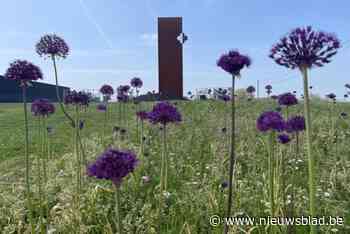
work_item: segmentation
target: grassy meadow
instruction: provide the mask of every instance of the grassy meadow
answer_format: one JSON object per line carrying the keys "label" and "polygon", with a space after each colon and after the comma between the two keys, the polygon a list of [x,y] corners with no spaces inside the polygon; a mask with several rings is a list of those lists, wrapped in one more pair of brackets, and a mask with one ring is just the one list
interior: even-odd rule
{"label": "grassy meadow", "polygon": [[[158,220],[159,183],[161,151],[161,131],[158,126],[144,122],[144,155],[140,155],[140,137],[136,130],[135,104],[127,103],[127,123],[122,126],[127,130],[124,139],[112,137],[112,127],[121,125],[118,118],[118,103],[110,104],[105,134],[103,135],[104,113],[96,111],[96,104],[92,104],[80,115],[85,122],[84,127],[81,131],[83,148],[87,163],[94,161],[109,145],[132,150],[139,156],[139,164],[133,174],[125,178],[121,187],[121,206],[122,222],[125,233],[184,233],[189,234],[222,233],[224,225],[210,226],[209,218],[214,215],[225,216],[227,189],[221,184],[228,180],[230,132],[230,104],[215,100],[205,101],[177,101],[176,105],[184,120],[178,124],[169,124],[167,150],[169,159],[168,186],[166,197],[166,207],[163,211],[162,220]],[[113,187],[110,181],[99,180],[85,176],[85,166],[82,167],[84,176],[80,203],[78,210],[71,201],[75,190],[75,161],[72,142],[73,130],[57,106],[57,112],[47,119],[47,123],[53,130],[48,137],[48,180],[45,186],[47,199],[44,205],[48,211],[46,218],[49,233],[116,233],[115,204]],[[314,153],[316,158],[317,198],[317,213],[321,216],[339,216],[344,218],[345,224],[341,226],[319,226],[320,233],[350,233],[350,117],[340,117],[341,111],[350,114],[350,103],[335,103],[316,100],[311,102],[313,129],[312,136]],[[263,111],[277,108],[276,102],[271,99],[254,99],[250,101],[243,99],[237,101],[236,136],[236,161],[234,179],[233,212],[235,216],[264,217],[269,216],[269,208],[267,162],[267,135],[256,131],[256,120]],[[23,104],[0,104],[0,233],[28,233],[28,210],[25,205]],[[308,178],[306,150],[301,132],[299,153],[296,154],[295,138],[288,144],[283,145],[276,142],[275,155],[278,163],[276,190],[278,194],[276,202],[279,216],[308,216]],[[36,180],[36,160],[39,150],[38,121],[29,113],[29,129],[31,169],[32,181]],[[269,233],[268,227],[256,225],[235,225],[229,228],[231,233]],[[278,233],[308,233],[309,226],[278,226]],[[34,202],[34,219],[38,222],[39,212],[37,187],[33,182]],[[289,107],[288,115],[303,114],[303,104],[301,100],[298,105]],[[140,103],[142,109],[149,111],[154,103]],[[144,181],[143,176],[149,176],[149,181]],[[281,191],[282,182],[285,190]],[[282,109],[284,116],[286,111]]]}

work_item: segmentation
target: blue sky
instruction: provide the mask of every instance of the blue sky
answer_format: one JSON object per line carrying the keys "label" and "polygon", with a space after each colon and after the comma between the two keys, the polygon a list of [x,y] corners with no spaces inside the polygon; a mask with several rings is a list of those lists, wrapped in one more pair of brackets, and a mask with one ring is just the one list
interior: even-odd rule
{"label": "blue sky", "polygon": [[71,48],[71,54],[67,59],[59,61],[59,78],[61,84],[77,89],[97,89],[105,83],[113,85],[127,84],[132,77],[139,76],[144,80],[144,91],[158,89],[157,54],[157,16],[183,16],[183,30],[190,37],[184,46],[184,85],[185,91],[209,87],[228,87],[231,82],[230,77],[216,66],[216,61],[222,53],[230,49],[238,49],[252,58],[254,64],[242,73],[243,77],[238,83],[238,88],[256,84],[258,78],[262,87],[271,82],[275,91],[279,93],[284,91],[301,90],[301,77],[298,71],[293,71],[277,65],[267,56],[270,48],[282,36],[295,27],[310,25],[317,29],[335,33],[344,45],[334,58],[332,63],[323,68],[312,70],[310,76],[310,82],[314,87],[313,92],[322,94],[332,92],[341,96],[345,93],[344,83],[350,83],[349,69],[350,61],[350,32],[349,28],[350,16],[350,2],[346,0],[322,0],[300,0],[288,1],[266,0],[262,1],[256,0],[237,1],[229,0],[88,0],[62,0],[58,1],[38,0],[2,0],[0,22],[2,31],[0,39],[0,73],[4,73],[9,63],[15,59],[27,59],[40,66],[45,74],[45,82],[54,83],[52,64],[47,60],[42,59],[35,52],[34,46],[44,33],[55,33],[64,38]]}

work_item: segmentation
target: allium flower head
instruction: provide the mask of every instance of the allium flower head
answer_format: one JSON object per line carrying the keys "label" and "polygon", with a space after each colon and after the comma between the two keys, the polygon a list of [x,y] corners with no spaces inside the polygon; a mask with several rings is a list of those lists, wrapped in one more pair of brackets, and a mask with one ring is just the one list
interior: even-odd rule
{"label": "allium flower head", "polygon": [[128,85],[122,85],[118,87],[117,90],[118,94],[127,94],[129,92],[130,88],[130,86]]}
{"label": "allium flower head", "polygon": [[64,99],[64,103],[67,105],[71,104],[73,105],[88,106],[90,101],[90,96],[84,92],[79,91],[81,92],[72,91],[67,94]]}
{"label": "allium flower head", "polygon": [[285,123],[280,113],[272,111],[266,111],[261,114],[257,120],[256,125],[257,129],[262,132],[265,132],[271,130],[279,131],[283,131],[285,126]]}
{"label": "allium flower head", "polygon": [[117,96],[117,100],[120,102],[127,102],[128,100],[128,95],[123,93],[119,93]]}
{"label": "allium flower head", "polygon": [[271,90],[272,88],[272,86],[270,85],[266,85],[265,88],[267,90]]}
{"label": "allium flower head", "polygon": [[223,54],[219,59],[217,63],[217,65],[227,72],[233,75],[239,75],[242,68],[251,66],[251,60],[248,56],[240,54],[238,51],[232,50],[227,53]]}
{"label": "allium flower head", "polygon": [[330,99],[335,100],[336,96],[334,93],[329,93],[331,94],[327,94],[326,97]]}
{"label": "allium flower head", "polygon": [[249,94],[253,94],[256,90],[254,86],[248,86],[246,90],[247,93]]}
{"label": "allium flower head", "polygon": [[68,55],[69,51],[69,48],[65,41],[61,38],[54,34],[47,34],[49,35],[44,35],[36,45],[36,52],[41,56],[56,56],[64,58]]}
{"label": "allium flower head", "polygon": [[291,69],[304,67],[311,68],[315,66],[321,67],[326,63],[330,63],[330,58],[334,56],[337,52],[340,47],[340,43],[338,39],[334,35],[327,33],[319,31],[314,31],[311,26],[304,28],[297,28],[291,31],[291,33],[280,40],[280,42],[274,45],[269,56],[270,58],[274,59],[277,64],[284,66]]}
{"label": "allium flower head", "polygon": [[85,124],[85,120],[80,120],[79,123],[79,129],[82,130],[84,128]]}
{"label": "allium flower head", "polygon": [[230,96],[226,94],[222,95],[218,97],[225,102],[227,102],[231,100]]}
{"label": "allium flower head", "polygon": [[139,119],[142,120],[142,121],[147,119],[148,117],[148,113],[145,111],[138,111],[136,114]]}
{"label": "allium flower head", "polygon": [[140,78],[136,77],[132,79],[130,83],[132,87],[137,88],[141,88],[143,84],[142,80]]}
{"label": "allium flower head", "polygon": [[288,119],[286,123],[286,131],[290,133],[295,132],[300,132],[305,130],[305,120],[303,116],[293,116]]}
{"label": "allium flower head", "polygon": [[107,111],[107,107],[106,104],[101,103],[97,105],[97,110],[101,112],[106,112]]}
{"label": "allium flower head", "polygon": [[223,181],[221,184],[221,188],[224,189],[228,187],[228,182],[227,181]]}
{"label": "allium flower head", "polygon": [[165,125],[169,123],[176,122],[181,122],[182,118],[176,107],[172,105],[168,102],[159,102],[153,107],[152,111],[148,113],[148,118],[151,123],[155,124],[159,123]]}
{"label": "allium flower head", "polygon": [[291,139],[290,138],[287,134],[281,134],[279,135],[278,136],[278,140],[281,144],[285,144],[289,143]]}
{"label": "allium flower head", "polygon": [[55,106],[47,99],[37,99],[32,103],[31,108],[31,112],[32,112],[34,116],[47,117],[55,112]]}
{"label": "allium flower head", "polygon": [[285,93],[278,96],[278,101],[279,105],[290,106],[298,104],[298,100],[297,100],[296,96],[291,93],[287,92],[289,93]]}
{"label": "allium flower head", "polygon": [[111,180],[118,187],[121,183],[123,178],[127,176],[129,173],[133,172],[138,162],[135,154],[129,151],[125,151],[109,148],[104,153],[100,155],[96,161],[88,166],[87,171],[88,176],[95,177],[99,179],[104,179]]}
{"label": "allium flower head", "polygon": [[108,96],[112,96],[114,94],[114,90],[113,90],[112,86],[106,84],[104,85],[100,88],[100,91],[103,95]]}
{"label": "allium flower head", "polygon": [[27,85],[27,82],[40,79],[43,79],[43,75],[39,67],[25,60],[15,60],[14,62],[10,63],[10,67],[7,70],[4,76],[6,80],[7,79],[12,80],[16,80],[21,82],[21,85]]}

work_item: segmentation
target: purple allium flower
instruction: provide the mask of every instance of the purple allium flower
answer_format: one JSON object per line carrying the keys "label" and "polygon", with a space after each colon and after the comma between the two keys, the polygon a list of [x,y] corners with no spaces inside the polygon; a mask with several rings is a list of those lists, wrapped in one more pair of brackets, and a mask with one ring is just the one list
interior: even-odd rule
{"label": "purple allium flower", "polygon": [[285,126],[285,123],[280,113],[272,111],[266,111],[261,114],[257,120],[256,125],[257,129],[262,132],[265,132],[270,130],[283,131]]}
{"label": "purple allium flower", "polygon": [[117,96],[117,100],[120,102],[127,102],[128,100],[128,95],[127,94],[119,93]]}
{"label": "purple allium flower", "polygon": [[297,28],[291,31],[291,33],[287,36],[282,38],[278,44],[274,45],[269,56],[270,58],[274,59],[277,64],[284,66],[291,69],[304,67],[311,68],[315,66],[321,67],[326,63],[330,63],[330,58],[335,55],[340,47],[340,43],[338,39],[334,35],[327,33],[319,31],[319,32],[312,30],[312,26],[309,26],[305,28]]}
{"label": "purple allium flower", "polygon": [[254,86],[249,86],[248,88],[247,86],[246,92],[249,94],[253,94],[256,90]]}
{"label": "purple allium flower", "polygon": [[31,112],[35,115],[33,116],[47,117],[55,112],[55,106],[51,103],[50,103],[48,99],[37,99],[32,103],[31,108]]}
{"label": "purple allium flower", "polygon": [[289,143],[291,139],[290,138],[287,134],[281,134],[279,135],[278,136],[278,140],[281,144],[285,144]]}
{"label": "purple allium flower", "polygon": [[340,116],[344,118],[347,117],[347,113],[343,112],[341,112]]}
{"label": "purple allium flower", "polygon": [[248,56],[240,54],[238,51],[232,50],[227,53],[223,54],[219,59],[217,63],[217,65],[227,72],[233,75],[239,75],[242,68],[251,66],[251,60]]}
{"label": "purple allium flower", "polygon": [[130,86],[128,85],[122,85],[118,87],[117,90],[118,94],[127,94],[130,89]]}
{"label": "purple allium flower", "polygon": [[272,86],[270,85],[266,85],[265,88],[267,90],[271,90],[272,88]]}
{"label": "purple allium flower", "polygon": [[345,87],[349,89],[350,89],[350,84],[345,84]]}
{"label": "purple allium flower", "polygon": [[219,98],[225,102],[227,102],[231,100],[230,96],[225,94],[224,95],[220,95]]}
{"label": "purple allium flower", "polygon": [[135,154],[129,151],[124,151],[110,148],[106,150],[103,154],[100,155],[96,161],[88,166],[87,171],[88,176],[95,177],[98,179],[104,179],[111,180],[116,186],[120,186],[122,179],[128,175],[129,173],[133,172],[138,162]]}
{"label": "purple allium flower", "polygon": [[107,110],[107,106],[108,105],[101,103],[97,105],[97,110],[100,112],[106,112]]}
{"label": "purple allium flower", "polygon": [[298,104],[298,101],[296,97],[291,93],[285,93],[280,95],[279,94],[278,101],[279,105],[290,106]]}
{"label": "purple allium flower", "polygon": [[79,129],[82,130],[84,128],[85,124],[85,120],[80,120],[79,123]]}
{"label": "purple allium flower", "polygon": [[54,34],[47,34],[49,35],[44,35],[36,45],[36,52],[41,56],[45,55],[48,56],[56,56],[64,58],[68,55],[69,52],[69,48],[65,41],[61,38]]}
{"label": "purple allium flower", "polygon": [[286,131],[290,133],[295,132],[300,132],[305,130],[305,120],[303,116],[293,116],[288,119],[286,123]]}
{"label": "purple allium flower", "polygon": [[43,75],[39,67],[25,60],[15,60],[14,62],[10,63],[10,67],[9,67],[4,75],[5,79],[21,81],[21,85],[27,86],[27,82],[40,79],[43,79]]}
{"label": "purple allium flower", "polygon": [[153,107],[152,111],[148,113],[148,118],[151,123],[155,124],[159,123],[165,125],[168,123],[177,122],[181,122],[182,118],[176,107],[172,105],[168,102],[159,102]]}
{"label": "purple allium flower", "polygon": [[271,99],[276,100],[278,99],[278,96],[277,95],[273,95],[272,94]]}
{"label": "purple allium flower", "polygon": [[335,100],[336,96],[334,93],[329,93],[331,94],[327,94],[326,97],[330,99]]}
{"label": "purple allium flower", "polygon": [[223,181],[221,184],[221,188],[224,189],[228,187],[228,182],[227,181]]}
{"label": "purple allium flower", "polygon": [[141,88],[143,84],[142,80],[140,78],[136,77],[132,79],[130,83],[132,87],[137,88]]}
{"label": "purple allium flower", "polygon": [[70,104],[75,105],[88,106],[90,101],[90,97],[89,95],[85,93],[80,91],[81,92],[72,91],[67,94],[64,99],[64,103],[67,105]]}
{"label": "purple allium flower", "polygon": [[147,119],[148,117],[148,113],[145,111],[138,111],[136,114],[138,118],[142,121]]}
{"label": "purple allium flower", "polygon": [[103,95],[108,96],[112,96],[114,94],[114,90],[113,90],[112,86],[106,84],[104,85],[100,88],[100,91]]}

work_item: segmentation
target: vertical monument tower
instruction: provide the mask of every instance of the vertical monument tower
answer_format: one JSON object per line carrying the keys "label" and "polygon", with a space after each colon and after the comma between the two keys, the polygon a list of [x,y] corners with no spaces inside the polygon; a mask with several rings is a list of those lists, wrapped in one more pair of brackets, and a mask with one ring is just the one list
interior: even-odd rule
{"label": "vertical monument tower", "polygon": [[159,77],[159,91],[162,98],[171,99],[179,99],[183,97],[183,52],[182,47],[183,43],[187,40],[187,36],[182,32],[182,17],[158,17],[158,55]]}

